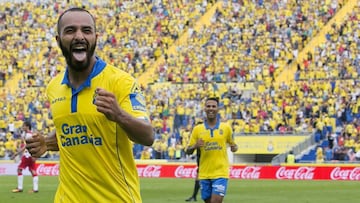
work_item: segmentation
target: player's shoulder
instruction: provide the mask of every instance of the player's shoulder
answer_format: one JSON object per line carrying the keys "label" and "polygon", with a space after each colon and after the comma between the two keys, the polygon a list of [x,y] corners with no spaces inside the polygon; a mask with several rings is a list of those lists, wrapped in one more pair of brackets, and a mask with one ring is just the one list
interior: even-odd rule
{"label": "player's shoulder", "polygon": [[59,73],[54,77],[51,79],[48,85],[48,87],[52,87],[56,85],[60,85],[64,77],[65,72],[61,72]]}
{"label": "player's shoulder", "polygon": [[219,123],[222,125],[227,126],[232,126],[228,123],[230,122],[228,122],[223,121]]}
{"label": "player's shoulder", "polygon": [[136,81],[135,78],[130,74],[121,69],[114,66],[115,65],[108,64],[107,65],[102,72],[107,79],[108,80],[112,82],[110,83],[116,84],[117,82],[121,83],[121,84],[123,87],[127,85],[131,86],[132,85],[137,82]]}
{"label": "player's shoulder", "polygon": [[220,122],[220,126],[223,128],[231,128],[231,125],[229,123],[225,122]]}
{"label": "player's shoulder", "polygon": [[194,125],[192,129],[192,133],[196,133],[196,132],[198,133],[203,132],[207,130],[207,128],[204,123],[198,123]]}
{"label": "player's shoulder", "polygon": [[119,68],[111,64],[107,64],[105,68],[104,67],[104,72],[105,74],[109,74],[109,75],[123,78],[127,78],[133,80],[134,80],[134,77],[130,74]]}
{"label": "player's shoulder", "polygon": [[62,73],[59,73],[49,81],[49,82],[46,86],[46,91],[45,89],[46,95],[48,98],[51,97],[52,93],[57,92],[58,92],[62,84],[62,83],[64,76],[64,72],[60,72]]}

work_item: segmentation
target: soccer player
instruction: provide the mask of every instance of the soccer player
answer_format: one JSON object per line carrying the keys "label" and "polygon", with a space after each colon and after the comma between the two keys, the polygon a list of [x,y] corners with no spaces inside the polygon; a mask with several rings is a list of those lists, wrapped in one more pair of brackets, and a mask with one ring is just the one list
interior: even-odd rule
{"label": "soccer player", "polygon": [[203,124],[195,126],[192,132],[188,147],[186,151],[187,154],[192,154],[195,149],[200,150],[199,170],[198,179],[200,180],[201,196],[205,203],[221,203],[226,193],[229,176],[229,168],[230,166],[227,153],[227,144],[229,144],[232,152],[236,152],[238,148],[235,142],[234,142],[232,129],[229,124],[221,122],[218,116],[219,106],[219,99],[214,97],[206,98],[204,111],[205,109],[206,118]]}
{"label": "soccer player", "polygon": [[32,140],[27,141],[27,146],[32,156],[38,157],[46,151],[60,151],[59,185],[54,199],[54,203],[113,202],[141,203],[139,179],[132,151],[132,141],[146,146],[152,146],[154,139],[153,129],[149,120],[143,95],[135,79],[129,74],[107,63],[95,55],[96,42],[98,36],[94,17],[89,11],[74,7],[63,12],[58,18],[56,39],[66,61],[67,65],[65,72],[59,74],[51,80],[46,89],[47,97],[51,105],[50,109],[52,113],[56,131],[46,136],[40,135],[34,135]]}
{"label": "soccer player", "polygon": [[21,140],[20,148],[16,153],[12,155],[11,159],[14,159],[16,156],[21,155],[21,159],[17,169],[18,176],[17,177],[17,181],[18,185],[17,188],[12,190],[13,193],[16,193],[23,192],[23,170],[27,168],[29,168],[28,169],[32,175],[33,179],[33,189],[28,192],[33,193],[37,193],[38,191],[38,176],[37,174],[35,165],[36,159],[32,157],[30,153],[28,151],[25,146],[25,139],[31,138],[32,134],[31,127],[31,123],[27,121],[25,121],[22,126],[23,134]]}

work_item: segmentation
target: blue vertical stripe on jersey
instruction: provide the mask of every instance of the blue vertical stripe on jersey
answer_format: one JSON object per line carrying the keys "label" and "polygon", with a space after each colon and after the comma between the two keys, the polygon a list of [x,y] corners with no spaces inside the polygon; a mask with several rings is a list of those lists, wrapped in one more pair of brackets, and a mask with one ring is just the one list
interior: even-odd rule
{"label": "blue vertical stripe on jersey", "polygon": [[210,128],[210,127],[207,122],[207,121],[204,122],[205,128],[209,130],[210,130],[210,136],[213,137],[214,135],[214,130],[219,129],[220,123],[220,119],[217,119],[216,125],[212,128]]}
{"label": "blue vertical stripe on jersey", "polygon": [[105,67],[106,66],[106,62],[97,57],[96,58],[97,60],[91,73],[84,83],[80,85],[81,86],[77,89],[73,88],[69,80],[68,74],[68,67],[67,67],[65,72],[64,77],[61,84],[65,84],[71,87],[72,92],[71,103],[71,111],[72,113],[77,112],[77,108],[78,96],[79,92],[85,88],[86,87],[90,87],[91,83],[91,79],[98,75]]}
{"label": "blue vertical stripe on jersey", "polygon": [[71,100],[71,113],[77,112],[77,106],[78,94],[73,94]]}

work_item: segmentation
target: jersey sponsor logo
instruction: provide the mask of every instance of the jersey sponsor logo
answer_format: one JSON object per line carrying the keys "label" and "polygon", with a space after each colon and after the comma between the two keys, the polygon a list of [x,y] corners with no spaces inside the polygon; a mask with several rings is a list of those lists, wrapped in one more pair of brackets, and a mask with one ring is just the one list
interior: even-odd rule
{"label": "jersey sponsor logo", "polygon": [[87,131],[87,126],[85,125],[70,125],[66,123],[64,123],[61,128],[62,132],[64,135],[75,134],[86,133]]}
{"label": "jersey sponsor logo", "polygon": [[66,97],[58,97],[60,98],[56,98],[51,101],[51,104],[54,104],[58,102],[65,101],[66,99]]}
{"label": "jersey sponsor logo", "polygon": [[216,142],[206,142],[204,148],[205,151],[220,150],[222,150],[222,146],[221,146]]}
{"label": "jersey sponsor logo", "polygon": [[130,96],[131,105],[133,110],[144,111],[145,113],[146,109],[146,105],[145,100],[142,94],[136,93],[132,93],[128,96]]}
{"label": "jersey sponsor logo", "polygon": [[61,145],[64,147],[74,146],[87,144],[91,144],[97,146],[101,146],[102,144],[102,138],[98,137],[93,137],[93,135],[87,135],[72,137],[66,137],[63,135],[60,136],[61,141]]}
{"label": "jersey sponsor logo", "polygon": [[86,125],[70,125],[66,123],[64,123],[61,127],[62,135],[60,136],[61,144],[64,147],[75,146],[79,145],[90,144],[96,146],[100,146],[104,143],[103,142],[101,137],[97,137],[91,134],[88,134],[88,129]]}

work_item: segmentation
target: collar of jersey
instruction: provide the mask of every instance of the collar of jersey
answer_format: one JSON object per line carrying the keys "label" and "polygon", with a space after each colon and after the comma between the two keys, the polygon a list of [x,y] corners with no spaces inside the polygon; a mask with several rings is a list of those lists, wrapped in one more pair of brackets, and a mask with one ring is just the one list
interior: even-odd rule
{"label": "collar of jersey", "polygon": [[[90,87],[91,83],[91,79],[98,75],[105,67],[106,66],[106,62],[105,62],[101,59],[98,57],[96,57],[96,64],[95,62],[94,67],[91,73],[85,82],[78,88],[77,92],[81,90],[86,87]],[[65,84],[71,87],[71,86],[68,75],[68,69],[67,67],[61,84]]]}
{"label": "collar of jersey", "polygon": [[220,120],[218,118],[216,124],[214,127],[215,128],[210,128],[210,126],[209,126],[207,121],[204,122],[205,128],[208,129],[212,130],[217,129],[218,129],[220,124]]}

